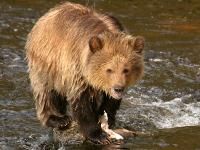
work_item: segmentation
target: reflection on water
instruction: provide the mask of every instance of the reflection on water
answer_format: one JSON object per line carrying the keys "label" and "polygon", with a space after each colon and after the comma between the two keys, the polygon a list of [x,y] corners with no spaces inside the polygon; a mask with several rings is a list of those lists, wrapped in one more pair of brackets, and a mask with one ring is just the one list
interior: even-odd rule
{"label": "reflection on water", "polygon": [[200,43],[200,22],[199,18],[200,14],[200,2],[197,0],[168,0],[159,1],[131,0],[127,1],[115,0],[97,0],[91,1],[85,0],[75,1],[86,5],[90,5],[101,11],[110,13],[120,19],[130,33],[137,35],[143,35],[147,40],[145,59],[145,76],[141,82],[136,86],[128,89],[127,94],[123,102],[122,107],[118,114],[118,125],[136,130],[145,133],[134,138],[125,140],[123,144],[114,144],[107,146],[93,146],[86,144],[81,145],[75,142],[70,145],[59,143],[51,143],[52,139],[47,130],[42,128],[38,122],[35,115],[35,110],[27,73],[27,68],[25,60],[24,46],[28,32],[39,17],[50,8],[62,1],[58,0],[51,1],[45,0],[25,1],[27,0],[1,0],[0,3],[0,149],[35,149],[39,148],[64,149],[139,149],[195,149],[200,148],[199,140],[200,136],[200,58]]}

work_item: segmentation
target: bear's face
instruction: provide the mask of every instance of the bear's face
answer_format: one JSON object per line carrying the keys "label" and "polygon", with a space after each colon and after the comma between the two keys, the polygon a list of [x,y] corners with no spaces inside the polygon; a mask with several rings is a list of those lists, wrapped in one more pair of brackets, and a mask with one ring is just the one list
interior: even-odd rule
{"label": "bear's face", "polygon": [[122,34],[105,34],[100,36],[92,37],[89,42],[89,47],[91,54],[88,59],[88,68],[86,77],[90,85],[96,88],[104,91],[111,96],[116,99],[121,99],[124,93],[124,89],[131,85],[131,84],[135,84],[138,79],[140,79],[143,73],[143,53],[142,53],[144,45],[144,39],[141,37],[135,37],[129,36]]}

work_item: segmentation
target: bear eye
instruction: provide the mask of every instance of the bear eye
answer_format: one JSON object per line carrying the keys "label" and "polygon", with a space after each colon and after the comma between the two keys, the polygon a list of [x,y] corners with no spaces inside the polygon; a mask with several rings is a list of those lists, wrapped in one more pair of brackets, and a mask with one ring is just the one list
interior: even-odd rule
{"label": "bear eye", "polygon": [[109,69],[107,69],[106,72],[110,74],[111,73],[113,73],[113,70]]}
{"label": "bear eye", "polygon": [[123,72],[124,74],[128,74],[129,72],[129,70],[128,69],[124,69]]}

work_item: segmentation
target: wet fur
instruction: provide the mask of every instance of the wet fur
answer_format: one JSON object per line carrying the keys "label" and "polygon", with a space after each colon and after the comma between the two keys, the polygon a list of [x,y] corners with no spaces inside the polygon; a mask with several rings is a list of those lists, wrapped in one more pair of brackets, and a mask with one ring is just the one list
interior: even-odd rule
{"label": "wet fur", "polygon": [[103,139],[107,137],[107,133],[102,130],[101,126],[101,122],[99,122],[99,118],[104,114],[104,111],[107,111],[108,119],[108,124],[110,128],[114,126],[115,122],[115,117],[116,113],[120,106],[121,100],[117,101],[107,96],[104,92],[95,90],[92,88],[87,88],[82,94],[80,98],[75,101],[72,105],[73,115],[77,120],[77,121],[81,128],[82,133],[90,140],[95,143],[98,143],[98,141]]}
{"label": "wet fur", "polygon": [[[90,78],[91,72],[88,72],[88,68],[89,58],[93,56],[88,50],[88,41],[92,36],[101,34],[107,32],[105,35],[107,43],[108,50],[119,45],[113,44],[112,39],[119,39],[122,45],[129,45],[129,39],[133,38],[121,32],[123,28],[117,19],[108,15],[98,13],[93,10],[80,5],[67,2],[52,9],[39,19],[28,36],[26,47],[26,54],[28,62],[30,80],[33,91],[36,104],[37,116],[38,118],[44,126],[57,127],[62,129],[69,126],[72,118],[79,123],[81,131],[85,137],[96,143],[106,144],[110,142],[106,138],[106,134],[104,134],[98,121],[100,116],[103,115],[104,109],[108,115],[108,122],[110,127],[114,125],[116,112],[119,108],[121,100],[117,101],[109,96],[107,90],[100,86],[105,82],[101,80],[98,81],[91,77]],[[137,77],[133,80],[137,80],[142,76],[143,66],[138,72]],[[129,50],[125,51],[128,46],[124,48],[125,57],[132,57]],[[143,56],[135,54],[134,59],[142,60]],[[72,110],[72,114],[68,114],[68,106]],[[108,57],[121,52],[114,52],[107,56]],[[99,64],[93,64],[97,66]],[[138,64],[142,66],[144,64]]]}

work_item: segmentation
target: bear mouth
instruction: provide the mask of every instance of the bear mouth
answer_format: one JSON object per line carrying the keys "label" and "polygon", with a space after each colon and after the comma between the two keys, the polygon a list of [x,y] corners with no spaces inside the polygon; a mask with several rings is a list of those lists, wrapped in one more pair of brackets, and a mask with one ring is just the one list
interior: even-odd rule
{"label": "bear mouth", "polygon": [[111,89],[111,96],[116,99],[121,99],[123,97],[124,93],[123,91],[116,91],[113,89]]}

